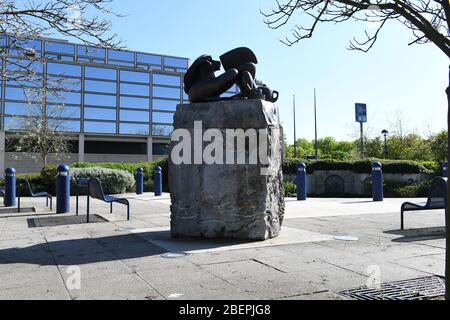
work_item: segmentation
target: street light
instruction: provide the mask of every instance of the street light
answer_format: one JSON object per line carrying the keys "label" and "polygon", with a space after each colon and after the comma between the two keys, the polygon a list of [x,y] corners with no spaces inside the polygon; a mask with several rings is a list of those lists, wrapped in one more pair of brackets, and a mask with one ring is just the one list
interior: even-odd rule
{"label": "street light", "polygon": [[383,130],[381,131],[383,132],[381,132],[384,137],[384,158],[387,158],[387,136],[389,132],[385,129]]}

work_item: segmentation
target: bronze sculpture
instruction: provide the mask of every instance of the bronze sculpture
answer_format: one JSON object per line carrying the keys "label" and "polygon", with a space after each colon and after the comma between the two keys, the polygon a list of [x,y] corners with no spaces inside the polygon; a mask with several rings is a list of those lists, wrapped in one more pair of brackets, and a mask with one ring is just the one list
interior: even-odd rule
{"label": "bronze sculpture", "polygon": [[[257,58],[249,48],[241,47],[232,50],[220,56],[220,61],[216,61],[209,55],[203,55],[196,59],[185,74],[184,81],[184,90],[189,96],[189,100],[191,103],[234,99],[259,99],[276,102],[278,98],[278,92],[270,90],[266,85],[258,86],[255,81]],[[228,91],[235,83],[241,91],[233,97],[223,98],[219,96]],[[216,77],[214,72],[220,70],[222,64],[226,72]]]}

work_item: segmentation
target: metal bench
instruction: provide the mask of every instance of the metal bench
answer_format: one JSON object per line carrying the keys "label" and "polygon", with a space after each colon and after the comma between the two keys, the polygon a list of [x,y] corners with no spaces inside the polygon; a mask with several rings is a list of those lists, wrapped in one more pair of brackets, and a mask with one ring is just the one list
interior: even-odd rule
{"label": "metal bench", "polygon": [[75,183],[76,201],[76,214],[78,217],[79,213],[79,190],[82,189],[86,189],[84,190],[88,191],[88,186],[90,178],[78,178]]}
{"label": "metal bench", "polygon": [[401,209],[401,230],[404,230],[404,212],[407,211],[430,210],[439,209],[445,209],[447,204],[447,178],[437,177],[432,180],[427,201],[419,203],[406,202],[402,204]]}
{"label": "metal bench", "polygon": [[129,201],[126,199],[104,194],[101,184],[100,180],[96,178],[89,179],[88,186],[87,209],[87,221],[89,224],[90,202],[90,197],[103,201],[110,204],[110,213],[114,212],[113,211],[113,203],[115,202],[123,204],[127,206],[127,220],[130,220]]}
{"label": "metal bench", "polygon": [[52,210],[52,197],[49,193],[45,192],[38,192],[34,193],[32,189],[31,184],[28,179],[21,179],[17,181],[17,186],[18,206],[18,212],[21,212],[21,200],[20,202],[21,197],[20,186],[23,185],[25,186],[30,196],[34,198],[37,197],[45,197],[46,199],[46,205],[48,208],[49,202],[50,199],[50,210]]}

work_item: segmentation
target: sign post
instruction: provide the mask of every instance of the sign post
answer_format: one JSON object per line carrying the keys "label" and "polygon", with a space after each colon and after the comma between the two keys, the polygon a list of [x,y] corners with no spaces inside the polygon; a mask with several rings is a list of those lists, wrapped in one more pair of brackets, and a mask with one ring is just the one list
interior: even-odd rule
{"label": "sign post", "polygon": [[364,134],[363,127],[363,123],[367,122],[367,105],[362,103],[357,103],[355,104],[355,108],[356,122],[360,122],[360,158],[363,159],[364,157],[364,139],[363,132]]}

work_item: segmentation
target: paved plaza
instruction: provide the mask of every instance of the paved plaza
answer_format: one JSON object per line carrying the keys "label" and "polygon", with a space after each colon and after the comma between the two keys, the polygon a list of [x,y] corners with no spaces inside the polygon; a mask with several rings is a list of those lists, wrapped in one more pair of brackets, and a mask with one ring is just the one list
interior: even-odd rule
{"label": "paved plaza", "polygon": [[[75,198],[71,198],[71,214],[59,215],[46,211],[44,199],[22,199],[24,209],[21,213],[0,206],[0,299],[255,299],[346,299],[338,291],[366,285],[375,275],[383,282],[411,279],[433,275],[444,276],[445,248],[444,210],[406,213],[406,231],[400,231],[399,208],[404,199],[387,199],[383,202],[373,202],[369,199],[334,199],[312,198],[302,203],[290,198],[286,198],[286,213],[282,232],[279,237],[262,242],[215,241],[170,238],[170,197],[166,194],[157,198],[150,194],[126,196],[131,202],[131,221],[126,221],[126,207],[119,204],[114,204],[114,213],[109,215],[109,205],[93,199],[91,210],[91,223],[85,224],[86,197],[80,199],[80,215],[75,217]],[[334,236],[353,236],[359,240],[353,241],[337,240]],[[423,199],[408,199],[408,201],[423,201]]]}

